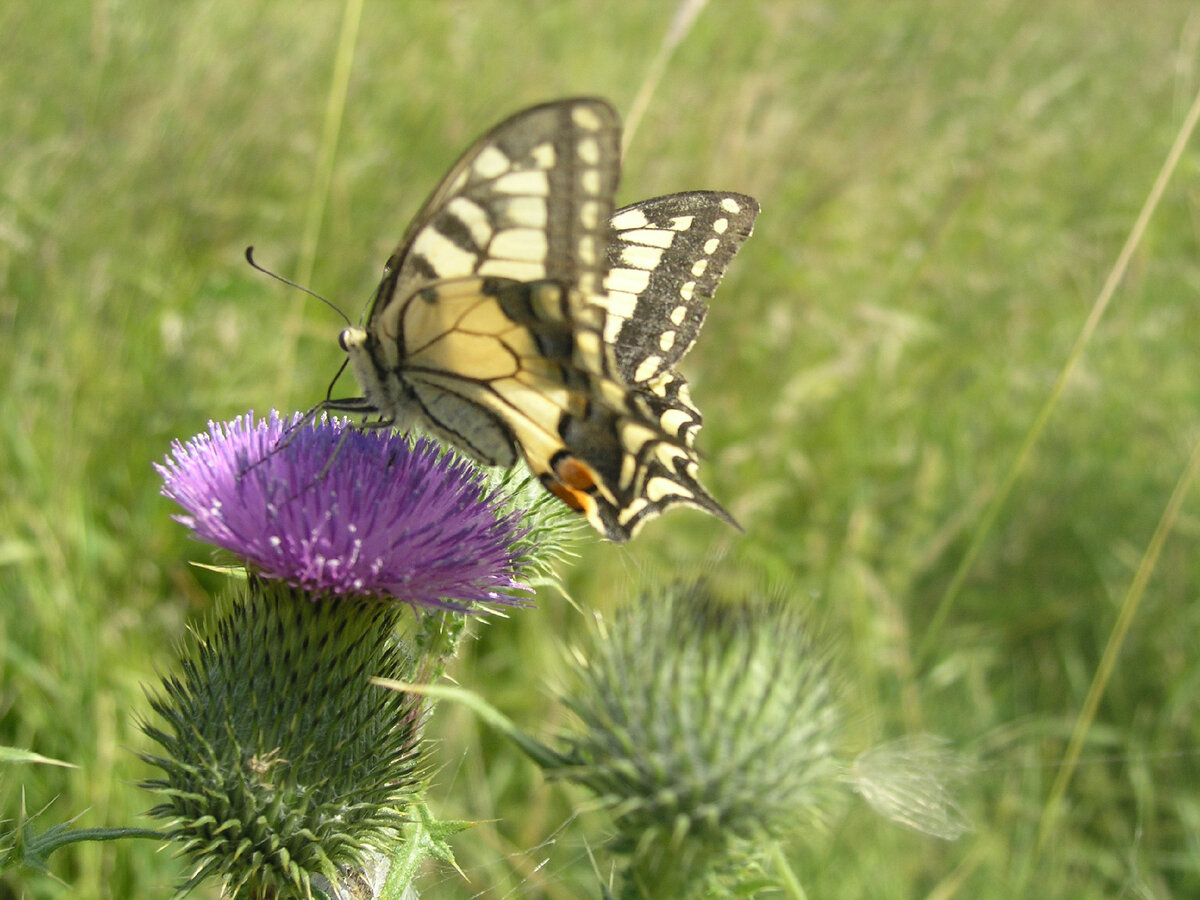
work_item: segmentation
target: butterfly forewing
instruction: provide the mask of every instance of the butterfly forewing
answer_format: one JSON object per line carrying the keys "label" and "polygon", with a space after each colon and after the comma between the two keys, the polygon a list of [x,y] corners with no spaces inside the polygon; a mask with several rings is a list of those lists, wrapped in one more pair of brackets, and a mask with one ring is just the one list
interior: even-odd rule
{"label": "butterfly forewing", "polygon": [[516,461],[516,449],[508,426],[477,406],[474,396],[481,383],[466,372],[477,355],[496,350],[488,340],[441,340],[423,377],[406,378],[412,356],[441,331],[426,328],[453,328],[453,316],[440,314],[441,325],[433,325],[427,312],[441,303],[443,297],[463,297],[486,276],[521,282],[550,278],[595,291],[603,270],[602,252],[619,172],[619,120],[610,105],[600,99],[583,98],[540,105],[514,115],[480,138],[456,163],[417,214],[388,264],[374,299],[354,367],[368,397],[384,417],[404,427],[415,420],[485,464],[510,465]]}
{"label": "butterfly forewing", "polygon": [[751,232],[760,206],[751,198],[742,194],[696,191],[653,198],[618,210],[612,219],[612,236],[606,250],[605,306],[609,316],[605,337],[613,348],[620,375],[631,384],[647,383],[674,366],[694,343],[707,311],[707,306],[728,264]]}
{"label": "butterfly forewing", "polygon": [[474,275],[497,276],[525,282],[551,278],[595,294],[604,268],[603,252],[619,171],[620,122],[611,106],[600,99],[585,98],[539,105],[510,117],[481,138],[464,154],[418,213],[388,266],[396,274],[387,296],[377,297],[375,315],[394,298],[404,299],[433,282]]}

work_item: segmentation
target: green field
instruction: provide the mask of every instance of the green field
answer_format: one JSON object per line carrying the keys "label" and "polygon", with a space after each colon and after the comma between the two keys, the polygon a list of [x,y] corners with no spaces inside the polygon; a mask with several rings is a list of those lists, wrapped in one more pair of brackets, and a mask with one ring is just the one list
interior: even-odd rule
{"label": "green field", "polygon": [[[950,843],[898,827],[850,796],[829,824],[788,849],[809,898],[1188,898],[1200,896],[1200,495],[1186,478],[1200,433],[1200,157],[1195,139],[1181,158],[1113,296],[1051,406],[1046,407],[1200,88],[1200,15],[1192,1],[710,2],[665,66],[627,151],[620,203],[695,187],[745,191],[763,202],[756,232],[731,267],[685,370],[704,416],[702,480],[746,527],[745,536],[695,511],[670,512],[624,548],[588,538],[563,576],[576,607],[555,594],[480,629],[452,673],[535,734],[549,734],[564,718],[550,696],[564,636],[579,633],[587,609],[611,610],[649,578],[723,565],[750,586],[786,590],[810,611],[834,657],[854,752],[906,735],[937,734],[978,763],[956,795],[976,830]],[[248,269],[242,252],[322,293],[356,319],[410,217],[466,143],[510,111],[551,97],[599,93],[627,114],[664,42],[675,4],[596,2],[366,3],[352,47],[344,109],[327,118],[345,9],[338,4],[130,3],[0,4],[0,470],[0,742],[77,765],[0,767],[0,819],[47,807],[40,824],[150,825],[136,717],[148,709],[141,690],[170,668],[188,625],[209,610],[220,579],[189,564],[212,558],[175,523],[152,467],[172,441],[249,410],[307,408],[322,397],[342,358],[331,310]],[[603,847],[604,819],[572,813],[582,796],[544,781],[528,761],[462,709],[443,705],[432,722],[440,756],[431,802],[438,815],[481,822],[455,842],[460,869],[429,867],[425,897],[598,897],[588,853]],[[50,858],[51,876],[0,874],[0,898],[166,898],[182,864],[144,841],[79,845]],[[1048,804],[1121,611],[1134,613],[1057,809]]]}

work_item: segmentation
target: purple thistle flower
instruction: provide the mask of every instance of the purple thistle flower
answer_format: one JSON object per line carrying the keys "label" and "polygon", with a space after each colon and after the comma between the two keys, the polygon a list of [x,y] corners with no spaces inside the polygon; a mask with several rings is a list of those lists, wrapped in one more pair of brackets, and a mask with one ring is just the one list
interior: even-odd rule
{"label": "purple thistle flower", "polygon": [[175,441],[165,464],[155,466],[164,479],[163,493],[186,510],[175,517],[198,537],[246,559],[260,576],[278,579],[319,596],[362,595],[394,598],[416,607],[438,607],[465,611],[480,603],[522,603],[514,592],[530,591],[522,581],[519,543],[528,531],[519,512],[505,512],[503,493],[487,490],[476,467],[424,438],[414,441],[391,432],[363,431],[342,419],[303,424],[299,413],[286,425],[274,410],[268,420],[255,420],[252,412],[224,424],[210,422],[209,430],[185,443]]}

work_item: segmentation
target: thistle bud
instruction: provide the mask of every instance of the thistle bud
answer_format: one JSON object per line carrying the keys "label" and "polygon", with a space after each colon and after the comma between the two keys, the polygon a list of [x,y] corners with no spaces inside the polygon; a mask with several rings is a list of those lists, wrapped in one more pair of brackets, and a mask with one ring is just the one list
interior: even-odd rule
{"label": "thistle bud", "polygon": [[588,646],[573,656],[579,688],[564,700],[577,716],[579,727],[562,738],[565,764],[555,774],[588,788],[611,814],[617,833],[614,848],[627,855],[626,897],[664,898],[720,894],[724,878],[752,863],[759,849],[786,833],[822,819],[829,795],[836,792],[840,767],[835,757],[840,719],[823,655],[814,650],[801,616],[781,602],[722,601],[701,584],[677,584],[643,597],[608,623],[599,623]]}
{"label": "thistle bud", "polygon": [[359,600],[312,600],[283,583],[250,577],[226,611],[199,629],[196,640],[182,654],[179,675],[168,677],[149,701],[163,724],[142,723],[144,731],[161,747],[161,754],[142,756],[163,774],[143,784],[160,797],[151,814],[165,821],[165,831],[195,867],[181,891],[212,877],[221,881],[229,898],[310,898],[314,886],[377,880],[378,869],[394,848],[406,805],[423,789],[425,772],[420,741],[423,708],[414,696],[370,686],[372,675],[411,679],[414,664],[393,631],[402,606]]}

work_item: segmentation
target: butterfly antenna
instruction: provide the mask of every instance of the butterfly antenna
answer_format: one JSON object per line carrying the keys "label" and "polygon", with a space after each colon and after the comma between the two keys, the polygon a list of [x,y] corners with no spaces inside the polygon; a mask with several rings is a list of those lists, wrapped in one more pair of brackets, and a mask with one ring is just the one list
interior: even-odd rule
{"label": "butterfly antenna", "polygon": [[245,252],[245,258],[252,268],[287,285],[300,290],[323,303],[335,312],[346,322],[347,326],[353,325],[346,315],[339,308],[326,298],[308,288],[259,265],[253,258],[254,246],[248,246]]}

